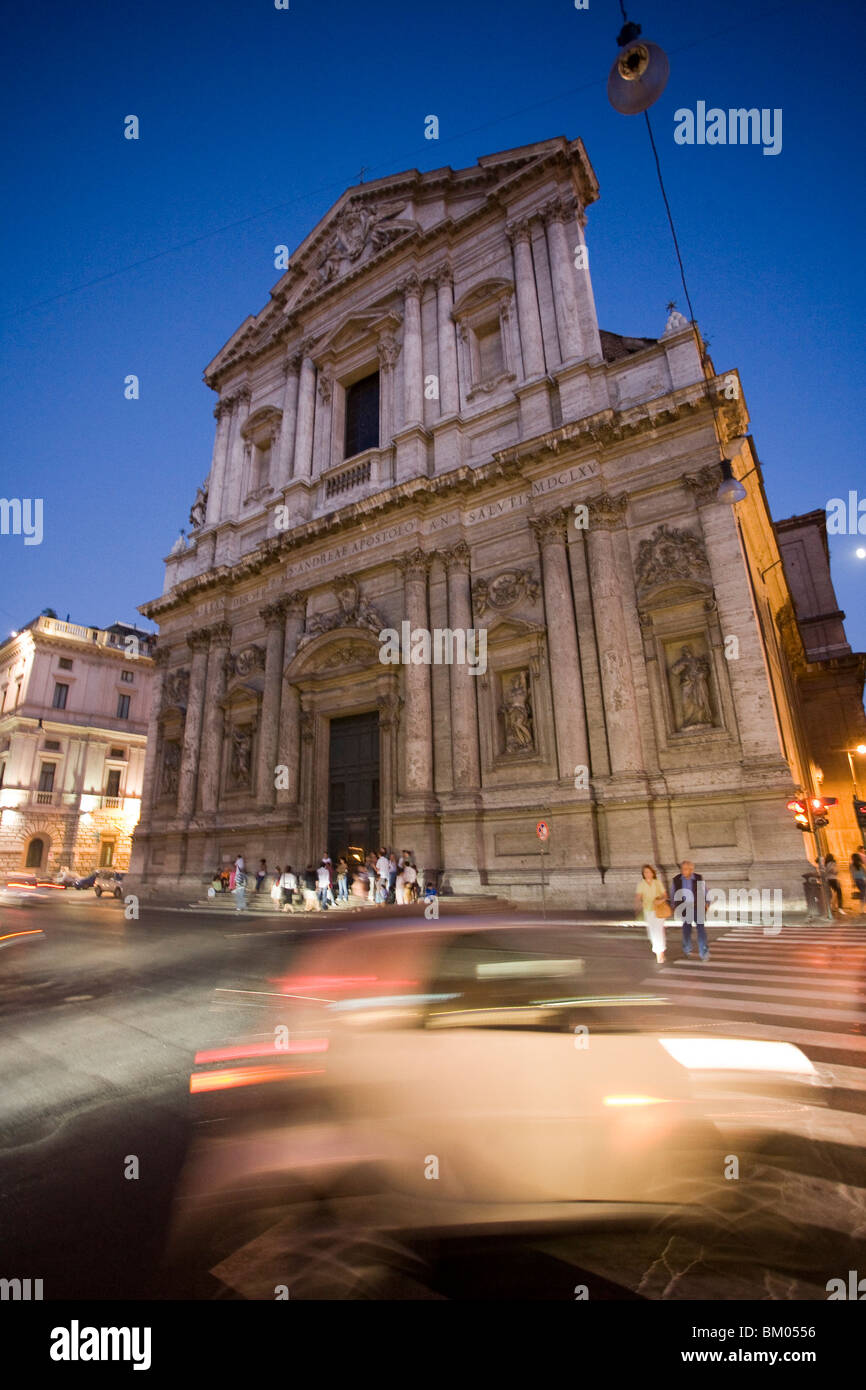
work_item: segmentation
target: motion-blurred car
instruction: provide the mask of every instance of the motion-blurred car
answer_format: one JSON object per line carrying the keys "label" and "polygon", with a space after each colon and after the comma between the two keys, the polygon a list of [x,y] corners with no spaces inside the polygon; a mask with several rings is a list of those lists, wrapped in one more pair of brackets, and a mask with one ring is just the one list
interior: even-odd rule
{"label": "motion-blurred car", "polygon": [[104,894],[109,894],[120,900],[123,895],[123,874],[108,870],[101,870],[96,873],[93,886],[96,897],[100,897]]}
{"label": "motion-blurred car", "polygon": [[[676,1059],[654,1028],[653,1011],[664,999],[623,988],[621,958],[584,959],[575,930],[475,922],[348,933],[303,951],[288,976],[268,984],[290,1006],[274,1013],[277,1041],[201,1053],[190,1087],[207,1107],[208,1137],[193,1157],[178,1199],[177,1248],[212,1250],[211,1274],[245,1297],[273,1297],[274,1279],[290,1286],[292,1298],[438,1297],[420,1249],[487,1238],[584,1229],[593,1222],[641,1222],[690,1204],[723,1198],[723,1141],[693,1094],[689,1070]],[[242,1211],[257,1207],[279,1222],[278,1259],[242,1239]],[[242,1126],[231,1123],[229,1101],[251,1098],[250,1086],[260,1093],[255,1114]],[[234,1254],[219,1249],[215,1234],[224,1218],[233,1230]]]}
{"label": "motion-blurred car", "polygon": [[81,890],[92,888],[96,882],[97,874],[94,870],[91,874],[77,878],[74,882],[74,889]]}
{"label": "motion-blurred car", "polygon": [[41,879],[36,875],[24,873],[10,876],[0,885],[0,903],[9,906],[27,906],[50,900],[59,886],[46,879]]}

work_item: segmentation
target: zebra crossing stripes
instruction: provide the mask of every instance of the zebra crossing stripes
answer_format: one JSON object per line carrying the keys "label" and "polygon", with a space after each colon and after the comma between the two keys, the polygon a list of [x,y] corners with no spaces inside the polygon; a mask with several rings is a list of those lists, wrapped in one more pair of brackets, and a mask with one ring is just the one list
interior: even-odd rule
{"label": "zebra crossing stripes", "polygon": [[[710,941],[711,958],[703,964],[695,957],[671,960],[661,976],[657,973],[647,979],[687,1021],[690,1015],[699,1027],[766,1040],[792,1042],[804,1048],[824,1049],[847,1054],[851,1070],[860,1075],[866,1088],[866,929],[849,923],[784,926],[779,934],[767,935],[762,927],[734,924]],[[669,931],[669,947],[675,947],[676,935]]]}

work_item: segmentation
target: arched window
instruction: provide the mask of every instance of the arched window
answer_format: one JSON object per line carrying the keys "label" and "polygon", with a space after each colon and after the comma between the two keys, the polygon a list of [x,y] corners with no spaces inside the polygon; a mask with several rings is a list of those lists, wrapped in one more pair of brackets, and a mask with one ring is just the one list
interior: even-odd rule
{"label": "arched window", "polygon": [[30,843],[27,850],[26,863],[25,868],[41,868],[44,851],[44,844],[43,840],[39,838],[35,838]]}

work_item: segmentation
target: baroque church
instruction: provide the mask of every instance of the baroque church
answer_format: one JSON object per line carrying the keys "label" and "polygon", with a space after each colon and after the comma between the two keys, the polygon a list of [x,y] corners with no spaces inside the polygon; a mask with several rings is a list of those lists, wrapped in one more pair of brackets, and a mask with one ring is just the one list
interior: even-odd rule
{"label": "baroque church", "polygon": [[[779,887],[801,901],[805,853],[785,805],[797,786],[811,785],[813,756],[799,719],[794,664],[805,659],[737,372],[716,373],[697,328],[672,309],[659,338],[630,338],[598,328],[584,228],[599,186],[581,140],[554,139],[480,158],[472,168],[406,172],[348,189],[295,251],[262,312],[247,318],[206,369],[205,381],[218,396],[212,467],[191,511],[191,533],[167,557],[164,594],[140,609],[160,627],[142,812],[131,868],[141,887],[195,889],[237,855],[298,867],[385,846],[413,849],[419,867],[442,872],[444,889],[532,902],[540,885],[538,820],[549,826],[543,868],[551,899],[574,907],[630,905],[641,864],[693,859],[715,886]],[[383,630],[445,634],[430,659],[382,659]],[[722,450],[748,494],[736,507],[718,496]]]}

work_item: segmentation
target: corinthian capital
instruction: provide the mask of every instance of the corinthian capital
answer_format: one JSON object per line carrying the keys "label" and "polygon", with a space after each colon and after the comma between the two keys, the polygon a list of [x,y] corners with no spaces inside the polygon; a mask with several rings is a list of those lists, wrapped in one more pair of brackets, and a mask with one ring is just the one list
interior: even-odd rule
{"label": "corinthian capital", "polygon": [[566,540],[567,511],[563,508],[558,508],[537,518],[531,519],[530,523],[540,547],[544,548],[551,545],[564,545]]}
{"label": "corinthian capital", "polygon": [[529,243],[531,238],[531,228],[529,219],[525,218],[511,221],[506,225],[506,233],[510,242],[514,246],[521,242]]}
{"label": "corinthian capital", "polygon": [[274,602],[265,606],[259,610],[260,616],[265,624],[265,628],[269,629],[282,626],[286,609],[286,599],[279,599]]}
{"label": "corinthian capital", "polygon": [[232,628],[227,622],[224,622],[213,625],[210,630],[212,645],[226,648],[230,646],[232,634]]}
{"label": "corinthian capital", "polygon": [[628,495],[624,492],[612,498],[608,493],[603,493],[593,498],[587,499],[587,504],[589,512],[588,523],[588,530],[601,529],[610,530],[617,529],[623,525],[627,511]]}
{"label": "corinthian capital", "polygon": [[471,560],[471,551],[466,541],[461,541],[441,552],[441,557],[448,571],[454,570],[469,573]]}
{"label": "corinthian capital", "polygon": [[453,280],[453,272],[449,262],[441,262],[434,267],[429,274],[429,278],[438,290],[441,287],[451,287]]}
{"label": "corinthian capital", "polygon": [[304,618],[306,610],[307,599],[307,595],[305,591],[294,591],[285,597],[286,612],[287,616],[294,618]]}
{"label": "corinthian capital", "polygon": [[206,651],[210,643],[211,634],[209,628],[203,628],[191,632],[187,637],[187,644],[192,652]]}
{"label": "corinthian capital", "polygon": [[413,549],[397,557],[397,562],[406,580],[426,578],[431,560],[430,556],[418,546]]}
{"label": "corinthian capital", "polygon": [[413,271],[399,283],[398,288],[401,293],[406,297],[415,297],[420,298],[422,291],[422,282],[417,272]]}

